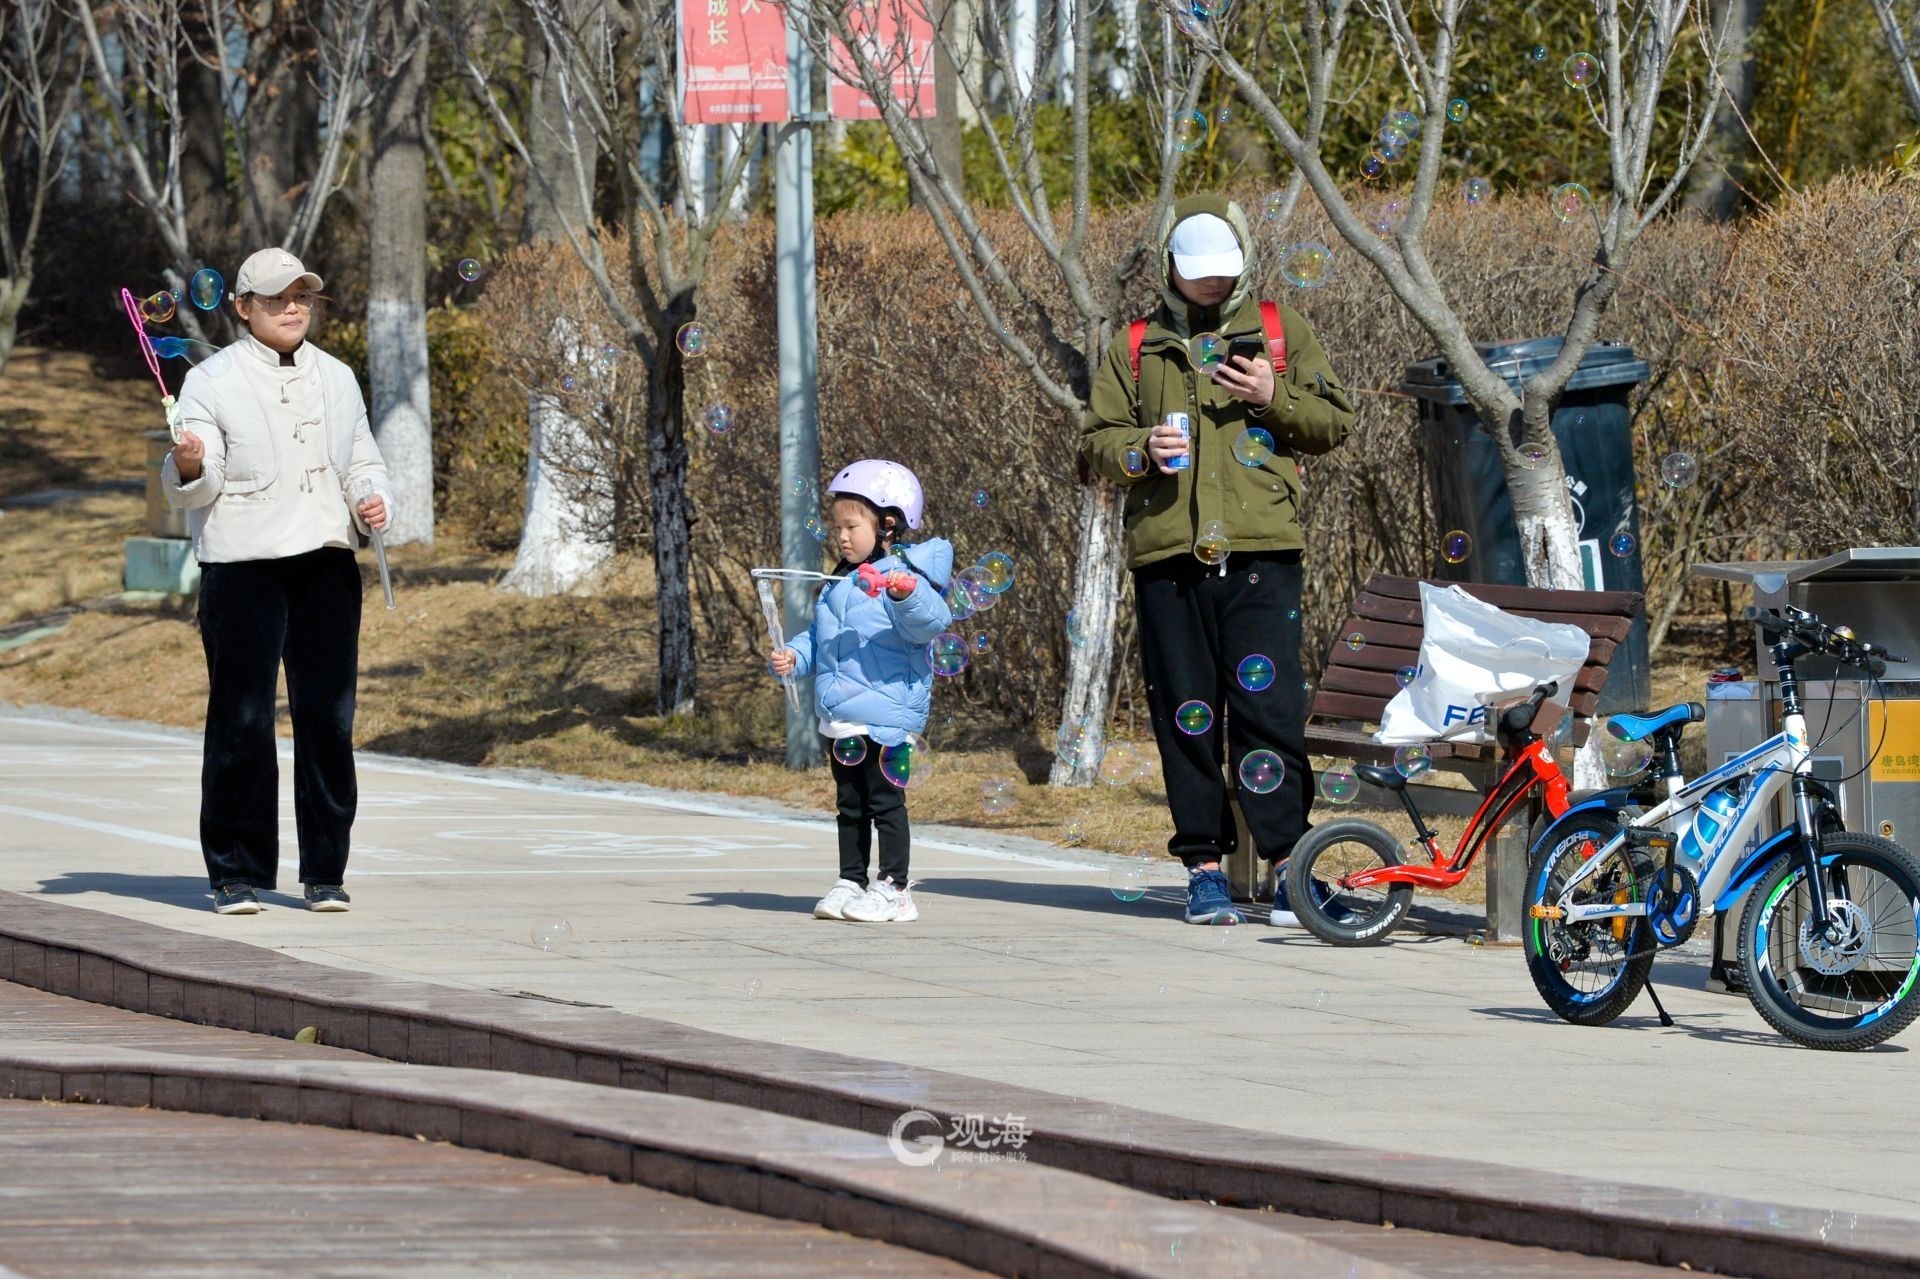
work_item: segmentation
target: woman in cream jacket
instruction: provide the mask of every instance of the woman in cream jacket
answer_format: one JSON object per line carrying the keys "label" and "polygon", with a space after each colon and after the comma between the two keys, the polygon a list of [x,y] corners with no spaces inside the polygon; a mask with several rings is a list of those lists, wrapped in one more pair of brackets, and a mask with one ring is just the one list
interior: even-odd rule
{"label": "woman in cream jacket", "polygon": [[235,280],[233,304],[248,334],[188,372],[179,397],[182,435],[161,469],[169,502],[186,510],[201,574],[198,616],[211,681],[204,742],[200,837],[217,913],[252,914],[261,909],[255,891],[278,886],[278,771],[274,724],[277,677],[284,661],[294,738],[294,793],[300,877],[309,910],[346,911],[349,900],[342,888],[357,797],[352,741],[362,584],[355,555],[359,534],[388,527],[390,485],[356,380],[346,365],[305,342],[322,281],[284,249],[268,248],[249,256]]}

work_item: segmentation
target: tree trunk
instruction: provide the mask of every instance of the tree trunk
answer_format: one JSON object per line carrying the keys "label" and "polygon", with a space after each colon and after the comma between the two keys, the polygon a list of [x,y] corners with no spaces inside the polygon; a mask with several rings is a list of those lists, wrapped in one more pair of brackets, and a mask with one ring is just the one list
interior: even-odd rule
{"label": "tree trunk", "polygon": [[236,211],[228,198],[226,142],[228,121],[218,72],[201,60],[214,58],[213,39],[203,8],[196,6],[181,14],[187,41],[200,56],[192,56],[183,48],[178,60],[180,110],[185,124],[181,134],[181,183],[190,243],[243,253],[262,246],[254,245],[245,250],[232,243],[233,233],[245,223],[235,221]]}
{"label": "tree trunk", "polygon": [[[248,136],[252,149],[253,171],[242,178],[252,184],[265,224],[252,230],[258,238],[256,245],[279,242],[291,225],[296,201],[319,166],[321,101],[311,73],[318,55],[314,31],[304,5],[274,5],[272,22],[264,38],[266,53],[258,64],[249,64]],[[409,15],[405,20],[409,31],[418,25],[418,18]]]}
{"label": "tree trunk", "polygon": [[1751,119],[1756,80],[1750,42],[1761,15],[1763,0],[1714,0],[1714,24],[1725,22],[1726,44],[1722,72],[1725,92],[1718,103],[1711,137],[1690,172],[1685,207],[1724,221],[1732,217],[1740,205],[1743,163],[1752,146],[1746,130]]}
{"label": "tree trunk", "polygon": [[373,105],[373,144],[367,337],[372,427],[393,483],[394,506],[387,544],[432,543],[434,530],[432,432],[425,311],[426,167],[424,140],[428,46],[421,29],[421,11],[415,0],[383,0],[377,16],[380,47],[391,58],[413,43],[415,52],[377,85]]}
{"label": "tree trunk", "polygon": [[[946,40],[958,41],[955,32],[959,7],[955,0],[935,0],[933,15],[944,33],[944,39],[936,39],[933,62],[935,93],[935,116],[924,121],[924,129],[938,173],[950,180],[956,190],[964,190],[963,157],[963,124],[959,109],[959,70],[950,55]],[[912,190],[909,197],[915,207],[924,207],[918,190]]]}
{"label": "tree trunk", "polygon": [[[528,192],[521,240],[530,243],[564,238],[569,225],[579,230],[592,226],[592,185],[599,157],[592,130],[582,125],[569,134],[562,70],[536,24],[530,18],[526,35],[529,51],[529,117],[526,130],[526,143],[535,171],[545,176],[558,203],[536,188]],[[568,24],[578,22],[579,2],[568,4]],[[587,87],[576,83],[566,86],[574,96],[587,91]],[[581,158],[578,171],[572,159],[576,145]],[[583,191],[579,175],[583,173],[589,188]]]}
{"label": "tree trunk", "polygon": [[33,278],[29,271],[15,277],[0,277],[0,374],[5,373],[16,338],[18,316],[28,298]]}
{"label": "tree trunk", "polygon": [[687,487],[689,459],[683,416],[685,362],[673,339],[680,325],[694,319],[689,297],[667,308],[668,327],[655,336],[659,357],[649,371],[646,428],[647,462],[652,513],[652,545],[658,631],[658,712],[663,715],[690,714],[695,708],[697,670],[690,576],[692,510]]}
{"label": "tree trunk", "polygon": [[526,514],[515,563],[501,584],[502,589],[537,597],[568,593],[587,585],[612,556],[610,512],[580,491],[588,486],[568,482],[564,466],[546,460],[589,456],[590,443],[580,422],[562,409],[558,401],[536,391],[529,398],[530,434],[526,486]]}
{"label": "tree trunk", "polygon": [[1085,643],[1069,645],[1066,689],[1061,712],[1062,725],[1086,724],[1093,737],[1077,765],[1055,756],[1049,780],[1050,785],[1088,785],[1096,776],[1108,718],[1114,638],[1124,570],[1123,535],[1123,492],[1117,486],[1102,481],[1083,490],[1078,522],[1073,611],[1075,633],[1085,635]]}

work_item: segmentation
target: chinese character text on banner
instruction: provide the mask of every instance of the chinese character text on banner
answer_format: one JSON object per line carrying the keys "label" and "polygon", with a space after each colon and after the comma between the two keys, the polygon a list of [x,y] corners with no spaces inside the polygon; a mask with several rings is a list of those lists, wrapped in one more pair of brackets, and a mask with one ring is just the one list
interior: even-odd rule
{"label": "chinese character text on banner", "polygon": [[[934,34],[926,0],[851,0],[846,9],[847,22],[869,64],[891,80],[892,94],[910,116],[929,118],[935,114],[935,89],[932,56]],[[874,99],[863,89],[857,61],[836,34],[830,51],[829,114],[836,119],[878,119],[883,114]]]}
{"label": "chinese character text on banner", "polygon": [[783,122],[789,118],[786,26],[783,8],[772,0],[678,0],[678,67],[682,120],[690,124]]}

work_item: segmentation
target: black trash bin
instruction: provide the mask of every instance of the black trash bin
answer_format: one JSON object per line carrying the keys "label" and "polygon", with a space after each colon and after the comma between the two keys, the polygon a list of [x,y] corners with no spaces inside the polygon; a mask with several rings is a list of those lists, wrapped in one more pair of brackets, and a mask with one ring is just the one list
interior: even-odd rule
{"label": "black trash bin", "polygon": [[[1552,425],[1568,476],[1586,587],[1597,590],[1643,590],[1643,579],[1635,487],[1636,471],[1628,404],[1632,389],[1649,378],[1649,366],[1623,343],[1596,343],[1589,349],[1554,409]],[[1440,539],[1456,529],[1471,537],[1471,549],[1462,563],[1448,563],[1436,546],[1433,575],[1440,580],[1526,585],[1525,568],[1500,455],[1445,360],[1437,357],[1408,366],[1400,389],[1415,399],[1423,426],[1422,445]],[[1646,709],[1650,693],[1645,615],[1635,620],[1623,650],[1617,652],[1598,706],[1599,712]],[[1516,390],[1559,355],[1564,340],[1558,336],[1476,347],[1492,369]],[[1624,533],[1632,542],[1615,542]]]}

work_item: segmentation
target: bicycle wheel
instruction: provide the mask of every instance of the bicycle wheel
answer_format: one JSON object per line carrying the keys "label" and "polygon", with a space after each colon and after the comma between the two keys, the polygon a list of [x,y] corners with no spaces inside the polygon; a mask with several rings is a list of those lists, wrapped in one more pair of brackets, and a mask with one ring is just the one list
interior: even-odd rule
{"label": "bicycle wheel", "polygon": [[1751,1001],[1771,1027],[1798,1043],[1812,1048],[1855,1050],[1881,1042],[1905,1029],[1920,1011],[1920,862],[1895,843],[1869,835],[1839,831],[1821,836],[1821,855],[1833,932],[1823,937],[1813,927],[1811,896],[1802,860],[1783,855],[1766,870],[1750,894],[1741,925],[1742,965]]}
{"label": "bicycle wheel", "polygon": [[1341,887],[1341,878],[1361,871],[1402,865],[1397,841],[1388,831],[1366,820],[1350,819],[1315,827],[1296,844],[1286,863],[1288,903],[1305,927],[1321,940],[1339,946],[1379,944],[1403,921],[1411,906],[1412,890],[1408,885],[1376,885],[1353,888]]}
{"label": "bicycle wheel", "polygon": [[1621,846],[1599,854],[1620,828],[1610,817],[1586,814],[1553,831],[1536,853],[1527,881],[1527,917],[1522,921],[1523,947],[1532,981],[1545,1002],[1562,1019],[1577,1025],[1604,1025],[1615,1019],[1634,1001],[1648,979],[1656,943],[1643,917],[1618,917],[1575,923],[1533,917],[1534,905],[1559,905],[1566,882],[1595,855],[1607,858],[1574,892],[1573,905],[1643,901],[1654,869],[1649,855]]}

